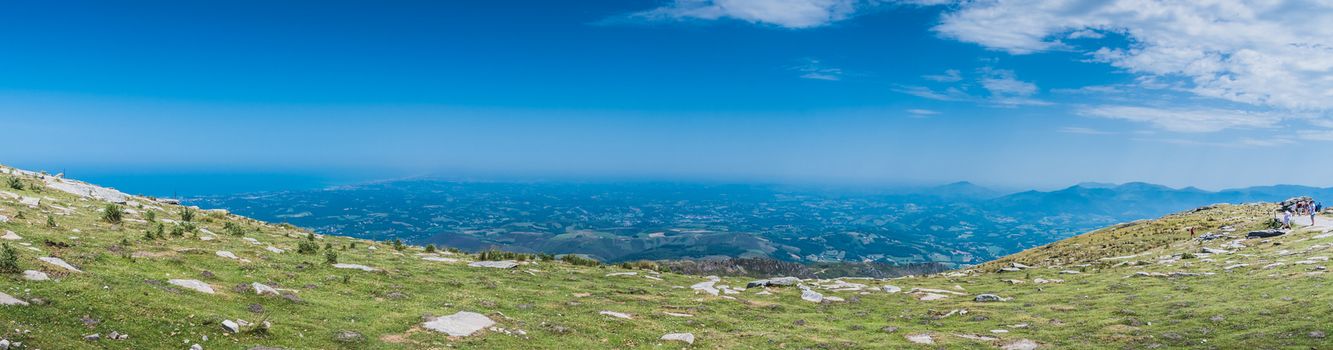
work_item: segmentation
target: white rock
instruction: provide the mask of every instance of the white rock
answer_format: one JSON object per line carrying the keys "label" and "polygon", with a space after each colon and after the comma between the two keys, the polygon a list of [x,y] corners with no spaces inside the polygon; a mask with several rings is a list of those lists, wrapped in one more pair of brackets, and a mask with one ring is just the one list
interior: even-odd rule
{"label": "white rock", "polygon": [[824,300],[824,296],[822,294],[809,289],[802,290],[801,299],[806,301],[818,303],[822,302]]}
{"label": "white rock", "polygon": [[881,288],[887,293],[898,293],[902,291],[902,288],[900,287],[895,286],[891,285],[885,285]]}
{"label": "white rock", "polygon": [[692,317],[695,315],[689,314],[680,313],[668,312],[663,312],[663,314],[676,317]]}
{"label": "white rock", "polygon": [[635,276],[639,273],[635,272],[618,272],[614,273],[610,273],[605,275],[605,277],[624,276]]}
{"label": "white rock", "polygon": [[5,230],[3,236],[0,236],[0,239],[9,240],[20,240],[23,238],[18,235],[12,231],[6,230]]}
{"label": "white rock", "polygon": [[281,254],[285,252],[285,250],[271,246],[269,246],[264,249],[273,253]]}
{"label": "white rock", "polygon": [[170,284],[208,294],[214,294],[214,290],[208,284],[198,280],[188,279],[172,279],[167,282]]}
{"label": "white rock", "polygon": [[632,319],[631,315],[623,313],[611,311],[604,311],[606,310],[598,312],[601,315],[608,316],[617,318],[626,319]]}
{"label": "white rock", "polygon": [[23,197],[20,201],[21,204],[28,206],[31,208],[37,208],[40,204],[40,199],[33,197]]}
{"label": "white rock", "polygon": [[45,273],[40,271],[32,270],[27,270],[23,272],[23,278],[30,281],[44,281],[49,280],[49,276]]}
{"label": "white rock", "polygon": [[716,281],[707,281],[694,284],[690,288],[696,291],[701,291],[715,296],[719,295],[720,291],[713,286],[718,282]]}
{"label": "white rock", "polygon": [[204,348],[199,344],[194,344],[188,349],[191,350],[204,350]]}
{"label": "white rock", "polygon": [[73,272],[77,272],[81,273],[82,271],[59,258],[51,257],[39,257],[38,259],[42,261],[65,269]]}
{"label": "white rock", "polygon": [[695,340],[695,336],[691,333],[671,333],[665,335],[660,338],[661,340],[672,341],[677,341],[684,342],[688,344],[693,344]]}
{"label": "white rock", "polygon": [[1242,267],[1250,266],[1247,264],[1241,263],[1243,264],[1237,264],[1224,267],[1225,270],[1230,270]]}
{"label": "white rock", "polygon": [[237,322],[230,320],[224,320],[222,323],[223,328],[227,331],[231,333],[238,333],[240,330],[240,326]]}
{"label": "white rock", "polygon": [[933,338],[928,334],[914,334],[910,335],[905,335],[905,338],[910,342],[918,344],[935,344]]}
{"label": "white rock", "polygon": [[918,300],[925,301],[929,301],[945,299],[948,297],[945,295],[933,293],[917,293],[916,296]]}
{"label": "white rock", "polygon": [[1025,339],[1021,339],[1019,340],[1010,342],[1006,344],[1001,347],[1002,350],[1035,350],[1040,348],[1039,344],[1031,340]]}
{"label": "white rock", "polygon": [[459,259],[442,257],[424,257],[421,259],[428,261],[440,262],[453,263],[461,261]]}
{"label": "white rock", "polygon": [[0,305],[14,305],[25,306],[30,304],[25,301],[21,300],[0,291]]}
{"label": "white rock", "polygon": [[354,264],[339,263],[333,265],[333,267],[343,269],[355,269],[364,271],[371,272],[377,271],[377,269],[369,267],[364,265]]}
{"label": "white rock", "polygon": [[277,290],[267,285],[256,282],[252,283],[252,287],[257,295],[271,295],[276,296],[280,294]]}
{"label": "white rock", "polygon": [[471,267],[483,267],[492,268],[507,269],[516,267],[519,264],[515,261],[509,260],[503,261],[478,261],[467,264]]}
{"label": "white rock", "polygon": [[495,322],[482,314],[471,312],[459,312],[449,316],[438,317],[430,321],[423,324],[423,328],[443,333],[456,337],[468,336],[480,330],[495,324]]}
{"label": "white rock", "polygon": [[216,254],[217,256],[235,260],[239,259],[236,255],[231,252],[227,251],[217,251]]}
{"label": "white rock", "polygon": [[81,182],[50,176],[44,178],[47,187],[87,198],[99,199],[114,203],[126,203],[128,200],[128,195],[116,190],[108,188],[96,186]]}

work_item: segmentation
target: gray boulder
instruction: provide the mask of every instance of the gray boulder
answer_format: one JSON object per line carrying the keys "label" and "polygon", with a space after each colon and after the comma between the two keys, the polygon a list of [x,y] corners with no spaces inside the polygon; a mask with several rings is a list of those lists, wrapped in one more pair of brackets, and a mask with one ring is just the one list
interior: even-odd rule
{"label": "gray boulder", "polygon": [[459,337],[469,336],[485,328],[492,326],[496,323],[482,314],[472,312],[459,312],[455,314],[436,318],[423,324],[424,328],[438,332],[444,333],[450,336]]}
{"label": "gray boulder", "polygon": [[794,285],[800,282],[800,279],[793,277],[780,277],[782,278],[777,278],[758,280],[747,283],[746,289],[751,288],[770,286],[789,286]]}
{"label": "gray boulder", "polygon": [[518,262],[510,260],[503,261],[478,261],[467,264],[471,267],[482,267],[504,269],[509,269],[518,266]]}
{"label": "gray boulder", "polygon": [[1252,231],[1247,234],[1247,238],[1262,238],[1273,237],[1282,235],[1286,233],[1286,231],[1275,229],[1268,229],[1266,230],[1262,230]]}
{"label": "gray boulder", "polygon": [[673,341],[677,341],[684,342],[688,344],[693,344],[695,340],[695,336],[691,333],[671,333],[665,335],[660,338],[662,340]]}
{"label": "gray boulder", "polygon": [[980,302],[997,302],[1006,301],[1007,299],[994,294],[980,294],[975,297],[973,301]]}

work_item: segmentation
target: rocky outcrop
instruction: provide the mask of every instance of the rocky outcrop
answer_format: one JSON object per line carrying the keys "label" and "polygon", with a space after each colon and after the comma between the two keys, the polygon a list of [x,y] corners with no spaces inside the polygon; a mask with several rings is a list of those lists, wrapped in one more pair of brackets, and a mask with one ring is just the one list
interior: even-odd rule
{"label": "rocky outcrop", "polygon": [[457,337],[469,336],[485,328],[492,326],[496,323],[489,318],[479,313],[465,311],[456,313],[452,315],[435,318],[423,324],[423,328]]}

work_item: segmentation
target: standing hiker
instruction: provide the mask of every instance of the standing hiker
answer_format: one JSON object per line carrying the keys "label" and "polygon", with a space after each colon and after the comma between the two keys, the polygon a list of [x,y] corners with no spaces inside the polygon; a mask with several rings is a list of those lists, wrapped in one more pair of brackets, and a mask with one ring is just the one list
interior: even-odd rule
{"label": "standing hiker", "polygon": [[1290,229],[1291,227],[1290,223],[1292,215],[1292,211],[1290,210],[1284,210],[1283,215],[1283,223],[1282,227],[1285,229]]}

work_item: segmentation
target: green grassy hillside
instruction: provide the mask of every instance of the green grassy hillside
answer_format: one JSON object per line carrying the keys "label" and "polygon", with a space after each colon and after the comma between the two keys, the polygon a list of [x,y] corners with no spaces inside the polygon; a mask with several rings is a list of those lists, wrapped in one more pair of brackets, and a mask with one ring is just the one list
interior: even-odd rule
{"label": "green grassy hillside", "polygon": [[[1325,348],[1333,317],[1333,294],[1324,268],[1333,238],[1323,227],[1301,229],[1276,238],[1242,240],[1245,231],[1263,226],[1273,208],[1267,204],[1223,206],[1104,229],[967,270],[890,280],[804,280],[799,283],[824,297],[822,302],[803,300],[801,286],[743,288],[750,279],[722,278],[713,285],[719,295],[709,294],[705,277],[606,267],[577,266],[558,261],[523,262],[510,269],[468,266],[475,256],[331,236],[315,236],[296,228],[269,224],[219,212],[197,211],[187,223],[182,207],[135,196],[109,210],[107,202],[61,191],[36,174],[0,175],[0,233],[15,255],[16,269],[0,273],[0,300],[12,305],[0,305],[0,338],[24,349],[186,349],[196,344],[203,349],[426,349],[437,348],[558,349],[684,348],[737,349],[1001,348],[1106,349],[1174,347],[1232,349]],[[460,312],[476,312],[495,323],[468,336],[454,337],[425,328],[424,323]],[[1197,242],[1188,235],[1189,225],[1200,235],[1231,226],[1230,237]],[[169,283],[177,279],[198,280],[213,289],[212,295]],[[660,339],[668,333],[692,333],[694,344]],[[237,319],[256,324],[233,333],[223,326]],[[39,258],[59,258],[82,272],[74,272]],[[257,295],[253,282],[274,288],[275,295]],[[329,262],[364,265],[373,271],[335,267]],[[1016,262],[1031,266],[1014,272],[995,272]],[[1003,301],[976,302],[980,294],[995,294]],[[40,272],[50,280],[28,280]],[[7,268],[0,251],[0,270]],[[914,344],[929,338],[933,345]]]}

